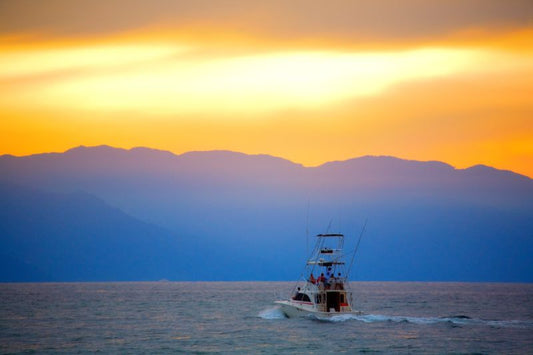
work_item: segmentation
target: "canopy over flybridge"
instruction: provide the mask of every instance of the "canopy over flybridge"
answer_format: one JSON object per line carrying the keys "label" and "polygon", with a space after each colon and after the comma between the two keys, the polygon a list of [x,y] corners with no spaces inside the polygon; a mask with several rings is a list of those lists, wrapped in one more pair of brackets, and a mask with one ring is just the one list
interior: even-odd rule
{"label": "canopy over flybridge", "polygon": [[318,237],[344,237],[344,235],[342,234],[335,233],[331,234],[331,233],[329,234],[319,234],[315,236]]}

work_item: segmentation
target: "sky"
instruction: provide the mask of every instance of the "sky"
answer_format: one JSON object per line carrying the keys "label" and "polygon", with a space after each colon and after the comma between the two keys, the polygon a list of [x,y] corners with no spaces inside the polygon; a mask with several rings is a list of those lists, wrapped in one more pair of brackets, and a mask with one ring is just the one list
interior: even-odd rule
{"label": "sky", "polygon": [[0,154],[24,155],[65,150],[75,146],[104,144],[125,148],[144,146],[180,153],[196,150],[226,149],[252,154],[270,154],[309,166],[366,155],[389,155],[407,159],[444,161],[460,169],[481,163],[533,177],[533,1],[451,0],[359,1],[355,0],[307,1],[202,0],[194,1],[134,1],[3,0],[0,4]]}

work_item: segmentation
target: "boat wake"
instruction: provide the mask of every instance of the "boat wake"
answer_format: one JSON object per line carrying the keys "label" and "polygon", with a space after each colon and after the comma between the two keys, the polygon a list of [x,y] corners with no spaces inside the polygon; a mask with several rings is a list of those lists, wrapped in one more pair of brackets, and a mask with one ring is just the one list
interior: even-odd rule
{"label": "boat wake", "polygon": [[284,314],[279,307],[271,307],[260,312],[258,315],[260,318],[272,320],[277,319],[282,319],[286,318]]}
{"label": "boat wake", "polygon": [[533,321],[525,320],[486,320],[473,318],[463,315],[457,315],[446,317],[420,317],[398,316],[392,316],[373,314],[354,315],[350,314],[341,315],[328,317],[323,317],[312,315],[311,318],[321,321],[332,322],[341,322],[353,320],[369,323],[383,322],[398,323],[408,323],[421,325],[444,324],[448,324],[454,326],[487,326],[499,328],[524,328],[533,329]]}
{"label": "boat wake", "polygon": [[[363,314],[359,315],[353,314],[342,314],[326,317],[319,316],[311,313],[307,318],[318,321],[327,322],[335,322],[358,321],[366,323],[377,323],[381,322],[398,323],[408,323],[420,325],[447,324],[453,326],[488,326],[496,328],[514,328],[533,329],[533,321],[529,320],[488,320],[472,318],[465,315],[454,315],[446,317],[421,317],[399,316],[394,316],[374,314]],[[269,320],[285,319],[286,317],[279,307],[275,306],[263,310],[259,312],[258,317]]]}

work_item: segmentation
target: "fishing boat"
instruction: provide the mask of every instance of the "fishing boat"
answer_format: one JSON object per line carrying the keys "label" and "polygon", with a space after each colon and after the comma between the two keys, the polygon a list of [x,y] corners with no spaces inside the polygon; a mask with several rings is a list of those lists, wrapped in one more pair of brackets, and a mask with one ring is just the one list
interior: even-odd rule
{"label": "fishing boat", "polygon": [[[318,318],[329,318],[342,315],[359,315],[363,313],[352,308],[353,301],[352,294],[348,282],[348,272],[352,265],[347,268],[345,262],[346,256],[343,251],[344,243],[344,234],[316,234],[317,240],[308,260],[302,278],[294,288],[290,299],[274,301],[288,318],[314,316]],[[352,264],[357,247],[352,256]]]}

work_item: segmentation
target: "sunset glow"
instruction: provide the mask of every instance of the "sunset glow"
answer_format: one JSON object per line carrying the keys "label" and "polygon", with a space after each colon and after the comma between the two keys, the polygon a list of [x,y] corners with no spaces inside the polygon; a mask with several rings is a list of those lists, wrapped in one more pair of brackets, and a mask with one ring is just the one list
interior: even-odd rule
{"label": "sunset glow", "polygon": [[533,29],[526,25],[476,30],[454,26],[434,34],[406,35],[404,40],[393,32],[354,35],[355,29],[333,31],[327,26],[284,33],[277,27],[268,28],[268,11],[262,8],[253,11],[265,11],[265,22],[250,23],[243,20],[247,30],[239,36],[229,23],[215,21],[202,23],[202,12],[196,14],[198,22],[171,26],[166,22],[122,29],[118,32],[95,31],[89,34],[61,33],[61,27],[43,33],[30,27],[18,32],[5,26],[0,34],[0,124],[0,153],[17,155],[66,150],[72,146],[105,144],[121,147],[146,146],[180,153],[192,150],[224,149],[276,155],[307,165],[317,165],[330,160],[340,160],[368,154],[389,155],[418,160],[440,160],[459,167],[484,164],[533,176]]}
{"label": "sunset glow", "polygon": [[[54,50],[50,49],[7,51],[0,64],[0,78],[11,83],[13,90],[2,102],[7,107],[11,101],[26,106],[61,109],[104,111],[134,110],[147,113],[182,114],[247,114],[262,115],[285,109],[312,109],[356,97],[378,95],[391,86],[409,80],[439,77],[476,69],[480,61],[493,61],[494,54],[484,51],[438,48],[428,48],[400,52],[366,53],[346,53],[321,51],[279,52],[235,57],[209,58],[186,58],[190,51],[184,46],[129,46],[118,43],[114,46],[92,46]],[[48,76],[47,80],[42,80],[42,76]]]}

